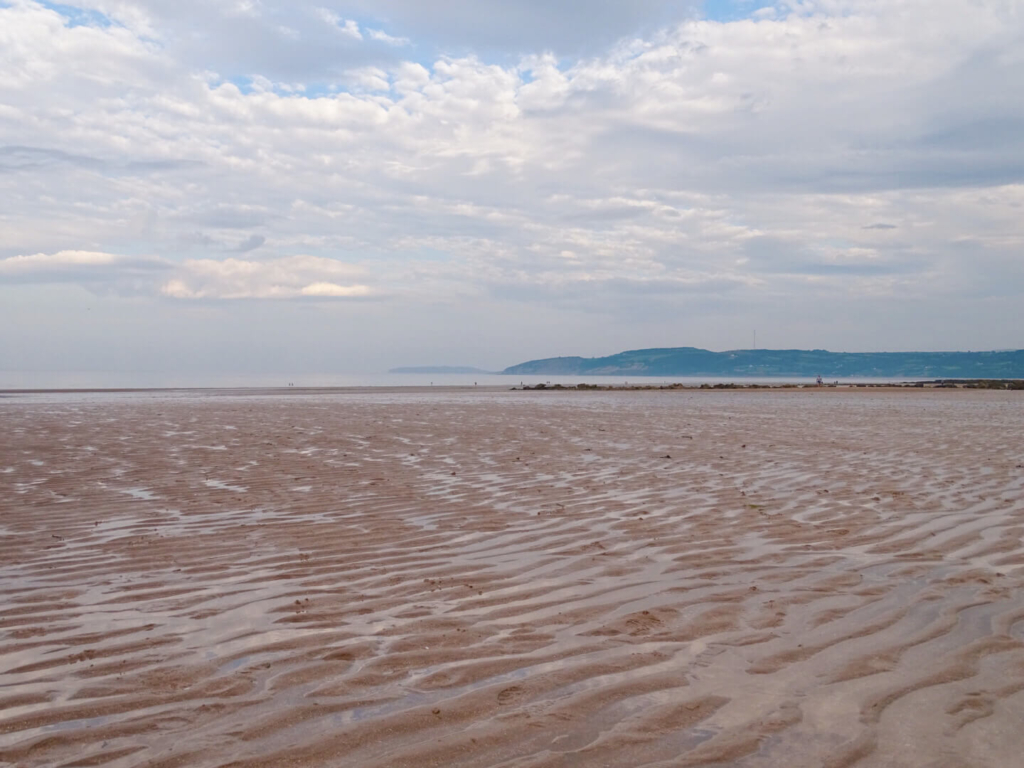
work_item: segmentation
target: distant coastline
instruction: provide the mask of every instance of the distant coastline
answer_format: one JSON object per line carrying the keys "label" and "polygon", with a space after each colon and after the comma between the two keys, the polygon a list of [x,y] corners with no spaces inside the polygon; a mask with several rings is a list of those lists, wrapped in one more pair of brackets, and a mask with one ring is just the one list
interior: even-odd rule
{"label": "distant coastline", "polygon": [[932,352],[840,353],[823,350],[739,350],[716,352],[690,347],[633,350],[599,358],[563,357],[527,361],[504,369],[501,373],[507,375],[609,376],[656,377],[675,376],[698,377],[774,378],[822,376],[826,381],[854,377],[921,379],[1024,379],[1024,350],[973,352]]}

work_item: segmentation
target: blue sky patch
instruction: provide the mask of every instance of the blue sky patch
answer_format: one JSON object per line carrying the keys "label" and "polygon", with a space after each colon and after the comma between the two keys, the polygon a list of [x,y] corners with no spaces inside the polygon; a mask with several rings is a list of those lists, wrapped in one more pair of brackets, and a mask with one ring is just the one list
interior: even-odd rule
{"label": "blue sky patch", "polygon": [[705,0],[703,9],[706,19],[723,22],[733,21],[750,17],[752,13],[761,8],[773,4],[765,0]]}
{"label": "blue sky patch", "polygon": [[73,28],[82,26],[106,28],[113,25],[112,19],[97,10],[79,8],[75,6],[42,1],[41,5],[60,14],[68,20],[68,26]]}

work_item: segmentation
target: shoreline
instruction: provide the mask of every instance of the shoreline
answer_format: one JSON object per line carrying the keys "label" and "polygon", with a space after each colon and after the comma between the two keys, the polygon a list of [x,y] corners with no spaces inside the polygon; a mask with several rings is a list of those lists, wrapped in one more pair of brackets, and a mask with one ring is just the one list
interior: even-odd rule
{"label": "shoreline", "polygon": [[813,382],[795,383],[788,379],[783,383],[744,383],[740,381],[693,384],[688,383],[654,384],[590,384],[583,382],[575,385],[538,383],[507,386],[490,384],[482,385],[455,384],[429,385],[303,386],[275,387],[132,387],[40,388],[20,388],[0,389],[0,397],[40,394],[142,394],[146,393],[232,395],[308,395],[370,393],[487,392],[520,391],[572,392],[594,391],[607,392],[672,391],[728,391],[732,390],[753,391],[880,390],[952,389],[967,390],[1024,391],[1024,379],[938,379],[874,382],[859,381],[817,384]]}

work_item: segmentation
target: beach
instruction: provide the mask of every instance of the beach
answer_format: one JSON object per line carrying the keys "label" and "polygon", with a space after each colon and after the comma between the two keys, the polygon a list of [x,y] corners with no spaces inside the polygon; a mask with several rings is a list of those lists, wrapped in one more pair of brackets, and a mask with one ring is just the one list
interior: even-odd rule
{"label": "beach", "polygon": [[595,392],[435,390],[191,392],[29,394],[0,398],[0,766],[248,766],[501,766],[517,768],[668,766],[967,768],[1020,766],[1024,747],[1024,402],[1020,392],[920,389]]}

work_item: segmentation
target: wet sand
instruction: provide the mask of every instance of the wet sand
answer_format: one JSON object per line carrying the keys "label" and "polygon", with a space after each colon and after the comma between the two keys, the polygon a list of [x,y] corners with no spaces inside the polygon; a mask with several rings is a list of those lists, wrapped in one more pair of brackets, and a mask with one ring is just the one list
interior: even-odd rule
{"label": "wet sand", "polygon": [[780,766],[1019,767],[1024,745],[1024,400],[1014,392],[833,390],[732,392],[374,392],[285,396],[184,393],[18,396],[0,403],[0,766]]}

